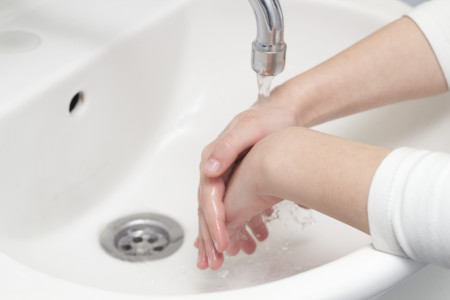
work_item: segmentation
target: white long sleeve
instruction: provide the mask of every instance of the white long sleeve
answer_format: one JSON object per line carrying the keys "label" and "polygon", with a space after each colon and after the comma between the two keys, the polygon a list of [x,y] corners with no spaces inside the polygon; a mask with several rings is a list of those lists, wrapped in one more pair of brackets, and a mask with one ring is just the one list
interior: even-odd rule
{"label": "white long sleeve", "polygon": [[442,70],[446,78],[448,86],[450,87],[450,0],[432,0],[424,3],[418,6],[407,14],[420,28],[426,37],[432,48],[438,60]]}
{"label": "white long sleeve", "polygon": [[[418,261],[433,263],[450,268],[450,154],[404,148],[400,148],[388,155],[380,165],[373,179],[369,195],[368,206],[369,224],[374,247],[379,250],[393,254],[409,257]],[[434,51],[449,86],[450,86],[450,0],[435,0],[424,3],[413,10],[407,15],[420,27]]]}
{"label": "white long sleeve", "polygon": [[373,179],[369,196],[368,208],[370,229],[375,249],[398,255],[406,256],[418,261],[436,263],[450,268],[450,154],[405,148],[399,148],[389,154],[380,165]]}

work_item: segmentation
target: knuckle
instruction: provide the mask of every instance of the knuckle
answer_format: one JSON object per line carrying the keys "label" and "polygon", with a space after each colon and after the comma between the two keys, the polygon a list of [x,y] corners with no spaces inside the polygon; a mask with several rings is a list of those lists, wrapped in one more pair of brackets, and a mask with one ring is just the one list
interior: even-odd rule
{"label": "knuckle", "polygon": [[239,122],[244,124],[248,126],[248,125],[257,124],[260,119],[259,113],[257,111],[251,110],[247,110],[239,115]]}
{"label": "knuckle", "polygon": [[202,162],[207,159],[210,154],[211,153],[215,143],[215,141],[212,142],[205,147],[202,151],[201,156]]}
{"label": "knuckle", "polygon": [[251,131],[254,135],[259,136],[264,133],[265,130],[267,126],[267,122],[263,119],[262,119],[260,114],[256,111],[248,111],[248,113],[244,116],[243,117],[241,123],[242,123],[241,127],[243,127]]}
{"label": "knuckle", "polygon": [[234,147],[235,143],[235,135],[231,132],[230,132],[221,139],[218,143],[218,149],[219,147],[222,151],[227,152]]}

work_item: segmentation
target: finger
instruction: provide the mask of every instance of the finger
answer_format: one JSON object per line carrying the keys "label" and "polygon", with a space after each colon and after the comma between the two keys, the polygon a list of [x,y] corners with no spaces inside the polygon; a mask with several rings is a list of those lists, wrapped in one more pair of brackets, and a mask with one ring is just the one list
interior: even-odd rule
{"label": "finger", "polygon": [[254,240],[248,232],[245,227],[245,225],[243,225],[237,229],[236,230],[232,236],[231,240],[230,238],[230,243],[226,253],[231,256],[234,256],[238,254],[241,249],[246,253],[248,254],[252,254],[256,249],[256,244]]}
{"label": "finger", "polygon": [[199,208],[198,211],[199,212],[198,216],[199,220],[198,227],[198,232],[199,230],[198,236],[194,244],[198,249],[197,267],[202,270],[203,270],[209,267],[207,258],[205,246],[202,235],[200,222],[201,214],[201,208]]}
{"label": "finger", "polygon": [[273,207],[270,207],[264,210],[264,215],[267,217],[273,216],[271,215],[275,212],[274,211]]}
{"label": "finger", "polygon": [[242,228],[240,232],[239,241],[239,245],[242,250],[247,254],[253,254],[256,249],[256,243],[249,233],[245,227],[246,226],[242,226]]}
{"label": "finger", "polygon": [[226,250],[227,255],[232,256],[234,256],[238,254],[240,250],[239,238],[239,234],[235,233],[234,234],[230,234],[230,240],[228,246]]}
{"label": "finger", "polygon": [[299,207],[304,209],[308,210],[311,208],[301,205],[302,204],[297,204]]}
{"label": "finger", "polygon": [[205,152],[205,156],[202,160],[201,168],[207,177],[217,177],[223,174],[231,165],[242,152],[251,147],[264,137],[264,133],[256,118],[247,112],[245,115],[240,115],[234,119],[230,125],[224,131],[213,143],[209,145],[208,151]]}
{"label": "finger", "polygon": [[261,215],[260,215],[253,217],[247,224],[258,241],[263,241],[267,238],[269,233],[266,225]]}
{"label": "finger", "polygon": [[223,259],[223,254],[218,252],[215,248],[214,244],[209,233],[208,226],[204,217],[204,215],[200,215],[200,232],[201,230],[203,240],[205,245],[206,255],[208,262],[209,267],[213,270],[216,270],[220,268],[220,267],[223,263],[224,257]]}
{"label": "finger", "polygon": [[209,178],[201,174],[201,182],[199,192],[199,203],[203,211],[203,215],[206,221],[207,227],[215,247],[217,251],[222,253],[227,248],[228,240],[228,235],[225,223],[225,211],[223,203],[223,197],[225,190],[225,184],[222,178]]}
{"label": "finger", "polygon": [[198,241],[199,241],[198,246],[198,252],[197,267],[202,270],[208,268],[208,263],[205,248],[204,242],[202,238],[199,238]]}
{"label": "finger", "polygon": [[[198,250],[199,248],[201,236],[200,226],[200,222],[199,221],[198,231],[199,229],[198,235],[194,243],[194,248],[195,246]],[[197,190],[197,199],[201,198],[200,197],[200,185]],[[199,205],[198,210],[198,217],[200,221],[200,214],[201,208]]]}

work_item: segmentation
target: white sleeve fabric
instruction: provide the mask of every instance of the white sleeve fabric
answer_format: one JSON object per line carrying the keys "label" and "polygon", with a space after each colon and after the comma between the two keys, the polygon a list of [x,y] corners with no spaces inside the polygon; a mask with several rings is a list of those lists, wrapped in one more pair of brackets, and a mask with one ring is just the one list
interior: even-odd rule
{"label": "white sleeve fabric", "polygon": [[426,37],[434,52],[438,60],[447,82],[447,84],[450,88],[450,0],[434,0],[423,3],[415,8],[407,14],[420,28]]}
{"label": "white sleeve fabric", "polygon": [[[369,195],[368,206],[369,224],[374,247],[379,250],[393,254],[408,257],[418,261],[433,263],[450,268],[450,154],[404,148],[400,148],[389,154],[380,165],[373,179]],[[420,28],[426,37],[438,60],[447,82],[450,88],[450,0],[433,0],[421,4],[407,14]]]}
{"label": "white sleeve fabric", "polygon": [[435,263],[445,267],[450,267],[450,154],[405,148],[399,148],[390,153],[379,166],[374,176],[370,190],[368,204],[369,224],[374,247],[378,250],[401,256],[406,256],[414,260],[430,263]]}

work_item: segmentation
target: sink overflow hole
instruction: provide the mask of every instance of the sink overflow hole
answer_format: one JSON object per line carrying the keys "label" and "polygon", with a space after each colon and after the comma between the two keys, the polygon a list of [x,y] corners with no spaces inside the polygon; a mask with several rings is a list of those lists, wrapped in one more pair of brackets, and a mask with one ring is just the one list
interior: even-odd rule
{"label": "sink overflow hole", "polygon": [[80,109],[80,108],[84,103],[84,94],[81,92],[77,92],[79,93],[75,94],[70,102],[69,109],[69,113],[73,114],[74,113],[78,110]]}

